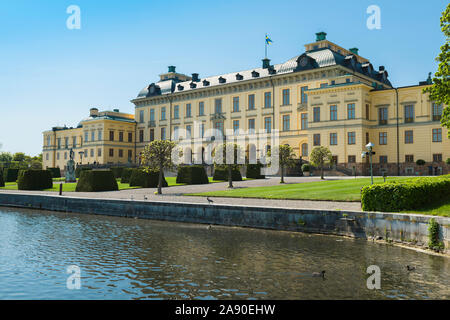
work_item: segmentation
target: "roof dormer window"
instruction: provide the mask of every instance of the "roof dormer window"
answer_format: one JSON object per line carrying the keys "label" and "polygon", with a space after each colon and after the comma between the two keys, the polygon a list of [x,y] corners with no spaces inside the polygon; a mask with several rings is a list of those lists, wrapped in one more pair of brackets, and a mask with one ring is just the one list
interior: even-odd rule
{"label": "roof dormer window", "polygon": [[237,75],[236,73],[236,80],[243,80],[243,76],[242,75],[238,73]]}
{"label": "roof dormer window", "polygon": [[255,71],[251,71],[253,72],[251,73],[253,78],[259,77],[259,73]]}
{"label": "roof dormer window", "polygon": [[219,83],[226,83],[226,79],[222,77],[219,77]]}
{"label": "roof dormer window", "polygon": [[203,80],[203,86],[209,86],[210,84],[210,82],[206,80]]}
{"label": "roof dormer window", "polygon": [[181,91],[185,88],[181,85],[178,85],[177,87],[179,91]]}
{"label": "roof dormer window", "polygon": [[197,87],[196,83],[192,82],[190,84],[190,88],[193,89]]}

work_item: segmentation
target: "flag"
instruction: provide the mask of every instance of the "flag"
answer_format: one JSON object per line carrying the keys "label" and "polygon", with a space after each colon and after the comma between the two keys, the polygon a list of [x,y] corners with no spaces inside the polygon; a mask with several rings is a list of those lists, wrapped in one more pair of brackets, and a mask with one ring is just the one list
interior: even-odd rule
{"label": "flag", "polygon": [[273,41],[266,35],[265,39],[266,43],[266,44],[270,45]]}

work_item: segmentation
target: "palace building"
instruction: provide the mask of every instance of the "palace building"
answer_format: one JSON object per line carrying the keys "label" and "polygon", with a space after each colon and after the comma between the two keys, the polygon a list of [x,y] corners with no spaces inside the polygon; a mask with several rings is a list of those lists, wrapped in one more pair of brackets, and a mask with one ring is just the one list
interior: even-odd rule
{"label": "palace building", "polygon": [[[345,172],[356,170],[357,174],[368,174],[368,159],[362,159],[361,154],[370,140],[374,145],[374,174],[407,175],[448,173],[450,168],[444,161],[450,157],[450,141],[447,137],[447,130],[440,125],[443,106],[437,105],[421,91],[432,83],[430,78],[416,85],[394,88],[388,78],[388,71],[382,66],[375,69],[368,59],[360,56],[357,48],[346,49],[327,40],[324,32],[316,33],[316,41],[305,45],[305,52],[283,63],[272,65],[269,59],[263,59],[261,66],[247,70],[203,78],[195,72],[190,76],[176,72],[175,66],[170,66],[168,72],[160,75],[159,81],[146,86],[132,102],[135,106],[135,116],[116,112],[103,112],[93,109],[89,118],[82,121],[76,129],[58,128],[44,132],[44,166],[64,168],[66,153],[75,146],[78,163],[138,163],[139,154],[150,141],[161,139],[183,140],[184,147],[191,133],[201,142],[187,149],[192,159],[203,159],[206,145],[212,141],[207,133],[212,129],[223,132],[227,129],[232,129],[238,137],[240,132],[279,132],[279,144],[289,144],[301,159],[307,161],[311,150],[316,146],[327,146],[332,151],[334,164]],[[248,157],[252,153],[261,154],[272,146],[245,145]],[[415,164],[420,158],[426,162],[422,167]],[[199,132],[198,138],[194,135],[194,131]]]}

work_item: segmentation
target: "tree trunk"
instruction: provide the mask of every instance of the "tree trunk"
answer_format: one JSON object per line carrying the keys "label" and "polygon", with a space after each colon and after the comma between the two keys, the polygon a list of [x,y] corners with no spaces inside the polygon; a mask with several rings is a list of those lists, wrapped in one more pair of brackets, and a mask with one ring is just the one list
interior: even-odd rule
{"label": "tree trunk", "polygon": [[281,166],[281,179],[280,183],[283,183],[281,184],[285,183],[284,180],[284,168],[285,167]]}
{"label": "tree trunk", "polygon": [[322,161],[321,166],[321,178],[323,181],[324,177],[324,164]]}
{"label": "tree trunk", "polygon": [[159,170],[159,174],[158,187],[158,194],[162,194],[162,189],[163,173],[163,168],[160,164]]}
{"label": "tree trunk", "polygon": [[232,177],[232,166],[230,165],[228,165],[228,180],[229,184],[228,188],[233,188]]}

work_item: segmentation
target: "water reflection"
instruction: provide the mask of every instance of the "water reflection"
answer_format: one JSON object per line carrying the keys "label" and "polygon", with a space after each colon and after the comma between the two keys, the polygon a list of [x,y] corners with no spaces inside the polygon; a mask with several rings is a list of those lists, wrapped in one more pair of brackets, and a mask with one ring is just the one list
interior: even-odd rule
{"label": "water reflection", "polygon": [[[263,299],[404,299],[450,298],[450,263],[448,258],[432,256],[401,248],[375,244],[360,240],[344,239],[335,237],[249,229],[216,227],[209,230],[203,225],[184,224],[120,218],[33,211],[2,209],[0,213],[0,298],[7,299]],[[66,268],[70,265],[81,266],[82,290],[67,290],[66,285]],[[376,264],[382,271],[381,290],[372,291],[366,288],[367,266]],[[312,277],[312,272],[326,271],[325,279]],[[405,265],[416,265],[416,271],[407,273]]]}

